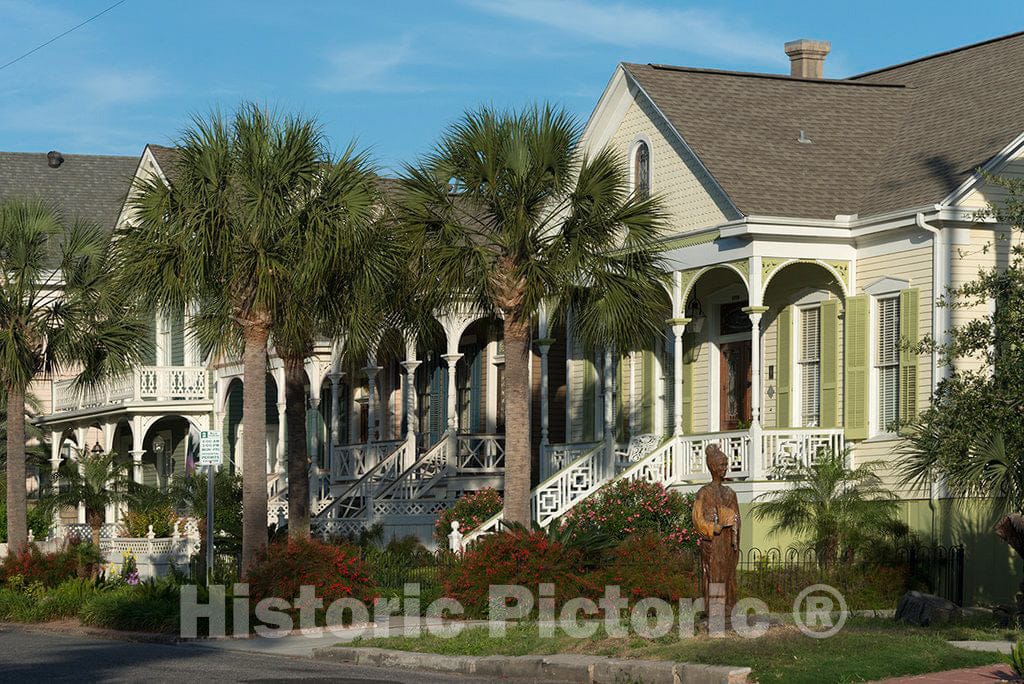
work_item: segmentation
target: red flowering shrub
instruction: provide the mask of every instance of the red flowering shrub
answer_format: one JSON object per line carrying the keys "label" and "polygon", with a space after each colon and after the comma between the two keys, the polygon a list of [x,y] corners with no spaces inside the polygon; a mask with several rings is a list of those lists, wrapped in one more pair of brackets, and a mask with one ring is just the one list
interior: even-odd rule
{"label": "red flowering shrub", "polygon": [[691,550],[683,548],[654,531],[630,536],[613,549],[607,563],[593,574],[592,582],[603,586],[615,585],[620,587],[621,595],[631,600],[647,598],[660,598],[674,603],[681,598],[694,598],[700,595],[697,571],[697,557]]}
{"label": "red flowering shrub", "polygon": [[692,517],[693,495],[685,495],[672,491],[667,491],[661,483],[621,480],[603,489],[579,503],[566,514],[565,523],[572,523],[579,534],[602,533],[621,543],[631,535],[650,532],[660,534],[667,540],[683,549],[696,550],[696,535],[692,529]]}
{"label": "red flowering shrub", "polygon": [[553,583],[556,606],[571,598],[600,594],[601,590],[588,579],[584,570],[584,560],[581,551],[549,538],[543,531],[528,531],[524,529],[501,532],[484,536],[466,551],[452,573],[444,582],[445,595],[458,600],[470,617],[485,617],[488,613],[489,585],[522,585],[536,595],[540,583]]}
{"label": "red flowering shrub", "polygon": [[72,541],[63,550],[53,553],[43,553],[33,544],[28,545],[17,553],[9,555],[0,566],[0,579],[6,585],[12,578],[19,577],[22,584],[40,583],[48,587],[55,587],[68,579],[76,577],[89,577],[95,568],[102,560],[102,556],[92,544],[86,542]]}
{"label": "red flowering shrub", "polygon": [[271,544],[257,559],[246,578],[250,586],[250,596],[254,605],[264,598],[273,597],[282,598],[290,602],[299,596],[300,587],[306,585],[314,586],[316,597],[322,599],[325,609],[335,600],[346,597],[354,597],[370,606],[376,594],[369,568],[361,558],[357,547],[345,544],[329,544],[314,540],[290,540],[286,542]]}
{"label": "red flowering shrub", "polygon": [[453,506],[445,510],[439,515],[434,527],[434,539],[439,548],[448,549],[448,536],[451,531],[451,521],[458,521],[460,525],[460,533],[467,534],[500,512],[503,507],[503,499],[494,488],[487,487],[476,492],[460,497]]}

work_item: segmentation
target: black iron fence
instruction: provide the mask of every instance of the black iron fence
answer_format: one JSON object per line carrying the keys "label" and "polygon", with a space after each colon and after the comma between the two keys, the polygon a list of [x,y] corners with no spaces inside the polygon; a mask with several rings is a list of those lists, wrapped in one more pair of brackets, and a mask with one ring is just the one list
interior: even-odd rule
{"label": "black iron fence", "polygon": [[852,609],[889,607],[894,608],[899,597],[908,590],[918,590],[939,595],[959,605],[963,605],[965,556],[963,545],[948,546],[913,546],[879,550],[857,554],[846,553],[832,559],[822,559],[813,549],[793,548],[753,548],[741,554],[738,581],[741,595],[756,596],[769,601],[775,596],[781,600],[795,595],[805,587],[818,583],[829,584],[843,593]]}

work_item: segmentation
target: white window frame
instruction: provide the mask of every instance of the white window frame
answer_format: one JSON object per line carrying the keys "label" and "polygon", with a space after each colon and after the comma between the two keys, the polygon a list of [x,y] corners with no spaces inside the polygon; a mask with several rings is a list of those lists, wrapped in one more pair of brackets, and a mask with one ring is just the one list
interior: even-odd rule
{"label": "white window frame", "polygon": [[641,144],[646,145],[648,152],[648,188],[649,194],[653,194],[654,188],[653,178],[654,174],[653,155],[654,157],[653,146],[650,140],[647,136],[639,136],[634,139],[629,148],[628,166],[631,192],[635,192],[637,183],[636,172],[636,158],[638,150]]}
{"label": "white window frame", "polygon": [[[898,299],[901,291],[910,287],[910,280],[889,276],[885,276],[863,288],[865,293],[870,296],[868,331],[868,341],[869,385],[868,390],[869,412],[869,436],[884,439],[895,437],[896,433],[887,429],[882,423],[880,400],[880,378],[878,358],[879,336],[879,301],[896,298],[899,307]],[[899,409],[899,400],[897,400],[896,412],[898,417]],[[898,369],[897,371],[897,394],[899,386]],[[897,339],[899,339],[899,330],[897,326]],[[897,353],[897,369],[898,367],[898,351]]]}
{"label": "white window frame", "polygon": [[[893,435],[896,431],[890,428],[898,421],[901,400],[899,383],[899,361],[901,308],[899,292],[877,296],[873,302],[872,313],[873,333],[871,341],[872,351],[872,388],[874,423],[877,435]],[[884,364],[880,358],[882,342],[882,307],[893,302],[895,314],[894,346],[890,360]],[[895,402],[892,419],[887,422],[884,417],[881,393],[883,384],[882,379],[884,370],[891,370],[894,374],[895,390]]]}
{"label": "white window frame", "polygon": [[[799,423],[801,427],[819,427],[821,416],[821,303],[797,306],[797,315],[794,322],[795,330],[792,337],[797,343],[796,353],[793,360],[794,365],[792,377],[796,380],[791,387],[794,404],[791,415],[799,417]],[[817,420],[813,422],[807,421],[804,409],[805,390],[804,383],[804,375],[806,368],[812,364],[817,366],[817,403],[818,407]],[[813,310],[817,316],[817,356],[813,361],[805,360],[804,329],[804,316]]]}

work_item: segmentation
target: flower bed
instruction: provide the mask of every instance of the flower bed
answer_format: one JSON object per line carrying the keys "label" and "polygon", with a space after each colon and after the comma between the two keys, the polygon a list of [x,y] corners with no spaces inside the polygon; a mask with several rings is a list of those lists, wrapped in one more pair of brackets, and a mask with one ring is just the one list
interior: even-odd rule
{"label": "flower bed", "polygon": [[460,497],[454,505],[440,513],[435,524],[433,535],[438,548],[445,549],[449,547],[448,535],[451,531],[451,523],[457,520],[460,524],[460,532],[465,535],[476,529],[482,524],[502,511],[503,507],[503,500],[501,496],[495,489],[488,487],[471,494]]}

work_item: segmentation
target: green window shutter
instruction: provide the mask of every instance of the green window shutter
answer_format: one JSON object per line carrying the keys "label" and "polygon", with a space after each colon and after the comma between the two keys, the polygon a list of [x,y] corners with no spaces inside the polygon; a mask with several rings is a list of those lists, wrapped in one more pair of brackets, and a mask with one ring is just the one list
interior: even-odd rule
{"label": "green window shutter", "polygon": [[616,425],[615,438],[618,441],[623,441],[625,437],[627,424],[625,405],[623,398],[623,393],[625,386],[624,368],[628,365],[628,357],[618,357],[616,367],[615,418],[615,427]]}
{"label": "green window shutter", "polygon": [[776,427],[791,427],[791,419],[792,398],[791,390],[792,378],[792,324],[794,307],[790,305],[784,308],[780,313],[777,320],[777,376],[776,387],[777,391],[776,406]]}
{"label": "green window shutter", "polygon": [[582,435],[583,441],[595,441],[595,425],[596,417],[595,413],[596,369],[592,358],[585,357],[578,363],[582,363],[583,380],[582,389]]}
{"label": "green window shutter", "polygon": [[845,371],[844,420],[845,434],[848,439],[864,439],[868,437],[869,419],[869,299],[867,295],[847,297],[845,309]]}
{"label": "green window shutter", "polygon": [[899,422],[901,427],[909,425],[916,418],[918,411],[917,406],[918,370],[919,355],[911,346],[920,342],[919,291],[916,287],[900,291],[900,327],[901,343],[899,363]]}
{"label": "green window shutter", "polygon": [[170,321],[170,340],[171,344],[170,355],[170,365],[175,366],[184,366],[184,318],[182,310],[171,314]]}
{"label": "green window shutter", "polygon": [[152,366],[156,365],[156,349],[157,337],[156,316],[153,315],[148,318],[146,325],[146,347],[143,352],[141,361],[143,365]]}
{"label": "green window shutter", "polygon": [[689,348],[692,352],[684,354],[681,387],[681,394],[682,426],[684,433],[691,435],[694,431],[693,399],[694,391],[694,376],[696,356],[695,350],[699,348],[700,340],[696,334],[688,334],[684,339],[684,348]]}
{"label": "green window shutter", "polygon": [[824,428],[834,428],[839,426],[838,406],[839,378],[839,299],[828,299],[821,304],[820,353],[820,425]]}
{"label": "green window shutter", "polygon": [[656,387],[655,364],[655,355],[653,351],[645,349],[642,354],[642,382],[641,405],[641,432],[645,434],[655,432],[654,415]]}
{"label": "green window shutter", "polygon": [[663,435],[670,435],[674,433],[675,427],[675,402],[674,398],[675,386],[675,357],[674,335],[670,332],[664,339],[664,348],[662,372],[664,389],[663,393],[664,399],[664,416]]}
{"label": "green window shutter", "polygon": [[477,345],[473,347],[470,374],[470,425],[466,431],[482,433],[485,431],[482,419],[483,415],[481,408],[484,399],[482,395],[482,362],[483,350],[481,346]]}

